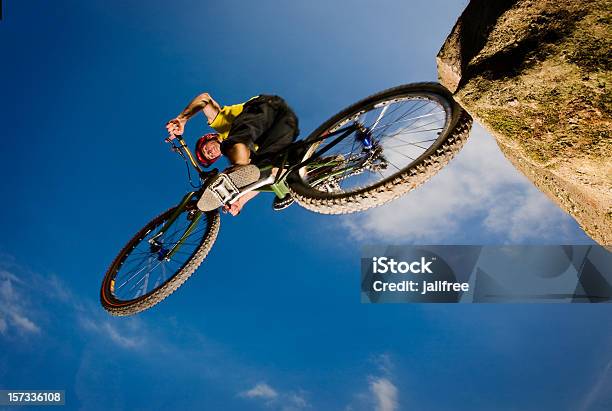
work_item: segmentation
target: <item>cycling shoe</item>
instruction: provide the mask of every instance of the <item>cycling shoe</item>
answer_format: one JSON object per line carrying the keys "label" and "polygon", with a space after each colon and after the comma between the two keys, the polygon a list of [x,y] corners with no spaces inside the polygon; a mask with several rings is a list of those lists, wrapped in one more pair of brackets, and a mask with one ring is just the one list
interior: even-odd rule
{"label": "cycling shoe", "polygon": [[240,189],[245,187],[258,181],[260,177],[260,171],[257,166],[250,164],[249,165],[233,166],[225,170],[220,174],[212,179],[199,200],[197,204],[198,208],[202,211],[211,211],[228,203],[240,194]]}

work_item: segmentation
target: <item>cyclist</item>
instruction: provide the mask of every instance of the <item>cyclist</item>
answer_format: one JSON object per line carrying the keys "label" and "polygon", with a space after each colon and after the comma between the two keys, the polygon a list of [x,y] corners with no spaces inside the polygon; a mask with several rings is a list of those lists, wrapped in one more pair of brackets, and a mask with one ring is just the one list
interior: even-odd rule
{"label": "cyclist", "polygon": [[[217,132],[203,135],[196,143],[196,155],[199,162],[207,168],[224,154],[233,166],[223,172],[228,173],[238,171],[248,176],[248,180],[244,185],[257,181],[259,177],[259,166],[270,164],[276,154],[295,141],[299,133],[297,116],[281,97],[269,95],[256,96],[243,103],[222,107],[207,93],[202,93],[193,99],[177,117],[169,121],[166,126],[171,140],[176,135],[182,135],[187,121],[201,110],[206,117],[209,125]],[[240,212],[245,203],[255,196],[258,192],[249,192],[230,206],[223,209],[235,216]],[[273,205],[274,210],[283,209],[293,203],[293,198],[287,194],[283,199],[275,198]]]}

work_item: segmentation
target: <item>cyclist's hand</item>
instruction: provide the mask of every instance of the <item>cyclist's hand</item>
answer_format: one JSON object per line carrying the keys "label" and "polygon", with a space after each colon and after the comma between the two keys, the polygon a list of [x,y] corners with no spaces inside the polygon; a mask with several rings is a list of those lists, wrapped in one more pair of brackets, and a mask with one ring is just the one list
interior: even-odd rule
{"label": "cyclist's hand", "polygon": [[243,206],[242,202],[239,200],[232,204],[223,206],[223,211],[227,213],[228,211],[232,216],[236,216],[240,213]]}
{"label": "cyclist's hand", "polygon": [[186,121],[183,120],[178,117],[171,120],[166,124],[166,128],[170,136],[168,139],[170,140],[174,139],[177,135],[181,136],[184,132],[184,128]]}

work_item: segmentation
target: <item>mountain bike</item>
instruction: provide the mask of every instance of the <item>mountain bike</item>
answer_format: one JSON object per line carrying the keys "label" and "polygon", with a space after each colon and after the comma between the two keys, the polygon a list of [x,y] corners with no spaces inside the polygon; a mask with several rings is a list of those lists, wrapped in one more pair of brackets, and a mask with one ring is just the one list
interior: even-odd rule
{"label": "mountain bike", "polygon": [[[190,277],[205,259],[214,244],[220,229],[220,210],[200,211],[198,201],[206,190],[213,190],[224,205],[231,204],[243,195],[254,190],[272,192],[281,199],[290,193],[300,206],[317,213],[342,214],[361,211],[384,204],[410,191],[426,181],[446,165],[465,143],[473,120],[452,98],[451,93],[437,83],[416,83],[391,88],[368,97],[348,107],[326,121],[306,138],[293,143],[269,164],[261,166],[261,178],[256,182],[240,189],[216,170],[202,171],[181,135],[170,142],[172,149],[186,162],[189,182],[193,187],[178,204],[153,219],[129,240],[110,265],[102,282],[100,298],[103,306],[111,314],[121,316],[136,314],[155,305],[170,295]],[[197,183],[191,173],[190,165],[197,174]]]}

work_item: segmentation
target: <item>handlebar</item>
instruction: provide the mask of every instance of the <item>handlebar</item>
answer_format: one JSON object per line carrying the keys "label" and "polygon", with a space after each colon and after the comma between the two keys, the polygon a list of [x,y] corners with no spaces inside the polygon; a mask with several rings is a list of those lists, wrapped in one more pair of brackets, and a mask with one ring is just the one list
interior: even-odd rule
{"label": "handlebar", "polygon": [[[177,153],[185,159],[185,153],[193,167],[202,175],[203,171],[195,159],[192,153],[185,142],[181,135],[172,135],[172,134],[164,140],[166,142],[171,145],[171,150]],[[175,144],[174,140],[178,140],[178,145]]]}

